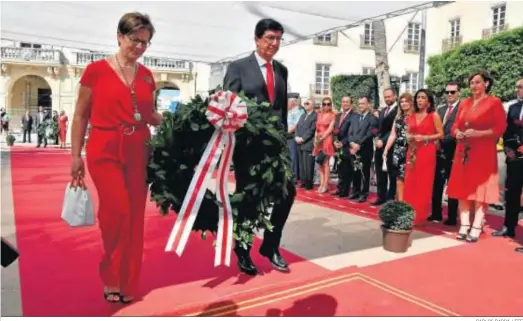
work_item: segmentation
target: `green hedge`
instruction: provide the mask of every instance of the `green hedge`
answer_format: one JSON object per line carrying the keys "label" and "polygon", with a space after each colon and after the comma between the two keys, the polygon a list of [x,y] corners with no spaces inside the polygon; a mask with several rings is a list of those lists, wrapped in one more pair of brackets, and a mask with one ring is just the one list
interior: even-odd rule
{"label": "green hedge", "polygon": [[[333,101],[336,109],[340,110],[341,98],[345,95],[350,95],[353,99],[353,103],[356,107],[358,97],[367,96],[371,99],[371,104],[375,107],[379,107],[379,98],[377,77],[374,75],[336,75],[331,78],[330,83]],[[392,86],[396,93],[400,90],[395,82]],[[394,79],[394,76],[390,77]]]}
{"label": "green hedge", "polygon": [[427,85],[433,90],[438,97],[443,97],[444,92],[447,82],[452,81],[456,81],[460,83],[463,88],[462,92],[463,96],[470,96],[470,91],[468,85],[468,78],[471,74],[480,70],[485,70],[489,72],[494,79],[493,94],[499,97],[504,101],[512,100],[515,96],[515,84],[520,75],[523,70],[523,28],[518,28],[498,34],[489,39],[476,41],[462,45],[452,51],[430,57],[428,63],[430,68],[428,77],[426,81]]}

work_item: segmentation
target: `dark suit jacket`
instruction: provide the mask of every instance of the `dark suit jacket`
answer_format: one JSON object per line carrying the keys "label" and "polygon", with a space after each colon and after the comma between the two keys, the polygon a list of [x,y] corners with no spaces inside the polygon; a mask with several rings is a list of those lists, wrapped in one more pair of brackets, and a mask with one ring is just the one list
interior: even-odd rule
{"label": "dark suit jacket", "polygon": [[389,135],[390,135],[395,118],[397,114],[397,109],[400,106],[396,103],[394,108],[390,109],[388,113],[385,117],[385,108],[380,111],[379,118],[379,126],[378,133],[377,135],[379,139],[383,141],[384,145],[385,146],[388,140]]}
{"label": "dark suit jacket", "polygon": [[[250,56],[231,62],[228,67],[224,80],[224,90],[229,90],[236,93],[242,92],[250,99],[254,99],[260,104],[264,102],[269,102],[269,98],[266,83],[257,60],[253,52]],[[286,131],[288,129],[287,122],[287,87],[288,71],[286,67],[277,61],[273,60],[274,77],[275,85],[275,100],[271,107],[271,115],[279,116]]]}
{"label": "dark suit jacket", "polygon": [[30,114],[28,118],[24,115],[21,120],[22,126],[24,130],[31,130],[33,126],[33,118]]}
{"label": "dark suit jacket", "polygon": [[[35,117],[34,118],[35,127],[38,128],[40,125],[40,121],[39,112],[37,112]],[[43,121],[41,122],[44,122],[50,118],[50,113],[46,111],[43,111]]]}
{"label": "dark suit jacket", "polygon": [[302,114],[296,126],[295,137],[301,137],[304,141],[303,143],[298,145],[300,150],[304,151],[308,151],[312,152],[314,143],[313,139],[316,131],[317,113],[313,111],[307,118],[307,113]]}
{"label": "dark suit jacket", "polygon": [[[503,137],[504,151],[506,153],[511,151],[516,153],[516,157],[520,157],[523,156],[522,154],[517,152],[518,147],[523,146],[523,122],[520,118],[521,111],[523,107],[523,100],[521,100],[509,106],[507,117],[507,127]],[[523,161],[519,158],[518,161]],[[509,161],[508,157],[506,161]]]}
{"label": "dark suit jacket", "polygon": [[342,121],[341,125],[340,123],[342,112],[337,115],[336,114],[334,129],[339,131],[338,135],[337,136],[338,139],[343,145],[344,150],[346,150],[349,144],[348,135],[349,137],[349,129],[351,124],[351,120],[357,113],[356,114],[352,108]]}
{"label": "dark suit jacket", "polygon": [[[440,141],[441,145],[441,150],[447,154],[451,156],[453,155],[456,146],[456,142],[455,138],[451,134],[451,130],[454,122],[458,113],[459,108],[461,101],[459,101],[452,111],[445,123],[443,125],[444,138]],[[438,107],[436,111],[440,117],[441,120],[444,121],[445,114],[447,113],[449,107],[447,103]]]}
{"label": "dark suit jacket", "polygon": [[361,117],[359,114],[352,117],[348,137],[349,143],[355,143],[360,145],[360,149],[359,154],[363,157],[368,157],[372,158],[373,152],[373,139],[378,131],[378,119],[369,112],[368,112],[364,119],[360,121]]}

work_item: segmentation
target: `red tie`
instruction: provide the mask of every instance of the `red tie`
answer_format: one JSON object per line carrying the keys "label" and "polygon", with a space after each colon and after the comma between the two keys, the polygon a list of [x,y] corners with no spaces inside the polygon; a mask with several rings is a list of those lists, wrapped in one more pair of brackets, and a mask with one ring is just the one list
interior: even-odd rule
{"label": "red tie", "polygon": [[442,123],[446,123],[446,122],[450,116],[452,112],[453,106],[454,105],[449,105],[447,112],[444,118],[444,122]]}
{"label": "red tie", "polygon": [[269,98],[271,103],[274,103],[274,75],[272,67],[272,64],[269,62],[267,62],[265,66],[266,66],[267,78],[267,87]]}
{"label": "red tie", "polygon": [[344,119],[348,113],[349,112],[344,112],[342,115],[341,119],[340,120],[339,125],[340,127]]}

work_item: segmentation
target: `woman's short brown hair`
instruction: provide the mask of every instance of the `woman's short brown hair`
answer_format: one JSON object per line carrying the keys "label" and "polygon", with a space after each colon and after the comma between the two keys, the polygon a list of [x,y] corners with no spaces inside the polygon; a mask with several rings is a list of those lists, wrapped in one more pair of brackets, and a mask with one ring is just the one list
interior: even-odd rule
{"label": "woman's short brown hair", "polygon": [[477,72],[472,74],[468,79],[469,86],[473,78],[478,75],[481,77],[484,82],[488,82],[488,84],[486,87],[486,93],[490,93],[492,87],[494,83],[494,81],[491,75],[486,71],[479,71]]}
{"label": "woman's short brown hair", "polygon": [[150,18],[147,14],[143,14],[138,12],[130,12],[132,13],[127,13],[122,16],[118,24],[118,32],[123,35],[127,35],[141,29],[147,29],[150,33],[150,40],[152,39],[155,32],[155,29],[152,23]]}

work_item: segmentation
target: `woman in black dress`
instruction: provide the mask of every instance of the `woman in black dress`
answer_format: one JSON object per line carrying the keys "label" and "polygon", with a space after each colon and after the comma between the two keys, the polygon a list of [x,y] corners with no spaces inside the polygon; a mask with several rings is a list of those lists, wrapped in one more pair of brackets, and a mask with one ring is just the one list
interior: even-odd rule
{"label": "woman in black dress", "polygon": [[404,183],[406,160],[408,144],[406,135],[407,133],[407,127],[406,120],[412,111],[413,109],[413,99],[412,95],[408,93],[405,93],[400,96],[400,107],[398,110],[393,126],[392,130],[383,153],[384,160],[386,158],[388,153],[391,148],[393,149],[392,153],[393,159],[393,168],[386,169],[390,171],[395,171],[397,183],[397,200],[402,201],[403,199]]}

